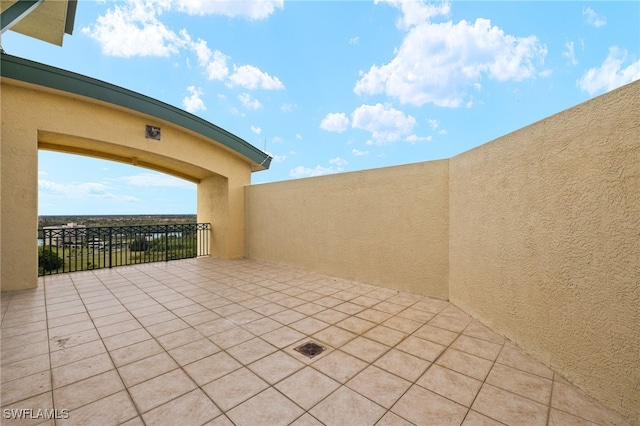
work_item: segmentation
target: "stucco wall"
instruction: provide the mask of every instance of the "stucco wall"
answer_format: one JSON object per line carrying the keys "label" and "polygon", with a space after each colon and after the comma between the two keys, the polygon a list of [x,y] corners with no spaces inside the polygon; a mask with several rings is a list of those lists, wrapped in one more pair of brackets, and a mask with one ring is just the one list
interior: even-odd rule
{"label": "stucco wall", "polygon": [[[1,207],[0,236],[2,240],[0,287],[2,291],[30,288],[37,286],[37,161],[39,148],[79,154],[132,164],[168,173],[198,183],[198,221],[211,223],[213,236],[210,240],[210,252],[213,256],[225,258],[240,258],[244,256],[244,187],[250,183],[251,163],[215,141],[171,123],[111,104],[34,85],[2,78],[0,170],[0,203]],[[146,124],[162,127],[162,137],[160,141],[145,138]]]}
{"label": "stucco wall", "polygon": [[439,161],[252,186],[246,188],[246,230],[246,257],[285,264],[380,285],[395,289],[447,299],[448,261],[448,161]]}
{"label": "stucco wall", "polygon": [[450,300],[601,401],[624,415],[636,425],[640,422],[640,84],[636,82],[447,160],[246,187],[246,256],[365,281],[400,290]]}
{"label": "stucco wall", "polygon": [[450,301],[519,345],[592,395],[640,424],[640,82],[636,82],[450,159]]}
{"label": "stucco wall", "polygon": [[38,191],[37,186],[37,130],[28,125],[6,126],[6,122],[14,117],[14,112],[5,108],[7,97],[3,87],[2,92],[2,121],[0,139],[0,238],[2,242],[0,253],[0,287],[2,291],[37,287],[38,261],[37,234],[38,223],[37,206]]}

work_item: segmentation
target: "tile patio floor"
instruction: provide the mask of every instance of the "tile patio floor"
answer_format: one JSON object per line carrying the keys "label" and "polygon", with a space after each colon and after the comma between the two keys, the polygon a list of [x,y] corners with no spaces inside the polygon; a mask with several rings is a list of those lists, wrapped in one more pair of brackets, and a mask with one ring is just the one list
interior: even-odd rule
{"label": "tile patio floor", "polygon": [[[41,418],[27,421],[2,418],[2,424],[52,424],[39,409],[56,409],[60,419],[54,424],[203,425],[495,425],[627,424],[618,414],[607,409],[450,303],[310,272],[248,260],[231,261],[203,258],[45,277],[34,290],[2,294],[1,399],[2,409],[33,409],[23,415]],[[327,349],[310,360],[292,349],[311,339]]]}

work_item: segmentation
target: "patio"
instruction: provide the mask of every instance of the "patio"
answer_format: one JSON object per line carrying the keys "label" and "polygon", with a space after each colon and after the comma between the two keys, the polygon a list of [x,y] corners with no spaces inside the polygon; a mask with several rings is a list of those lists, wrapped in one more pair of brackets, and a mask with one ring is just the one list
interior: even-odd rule
{"label": "patio", "polygon": [[[515,425],[628,424],[622,417],[593,400],[550,369],[519,351],[515,346],[448,302],[281,266],[247,260],[228,261],[212,257],[41,277],[37,289],[2,294],[2,424],[53,424],[56,416],[55,424],[207,425],[443,425],[510,424]],[[312,340],[326,349],[311,359],[293,349]]]}

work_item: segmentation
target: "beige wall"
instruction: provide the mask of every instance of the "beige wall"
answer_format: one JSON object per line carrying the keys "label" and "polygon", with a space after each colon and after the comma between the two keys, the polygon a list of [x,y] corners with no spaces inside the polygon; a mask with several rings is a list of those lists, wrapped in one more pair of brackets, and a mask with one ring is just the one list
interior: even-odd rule
{"label": "beige wall", "polygon": [[395,289],[447,299],[448,295],[448,161],[438,161],[269,184],[255,185],[246,188],[246,256],[255,259],[286,264],[389,287]]}
{"label": "beige wall", "polygon": [[447,160],[246,187],[246,257],[291,265],[433,297],[448,299],[497,331],[589,393],[640,425],[640,82],[636,82]]}
{"label": "beige wall", "polygon": [[[11,113],[4,110],[8,99],[2,87],[2,119],[0,145],[0,228],[0,287],[2,291],[36,287],[37,281],[38,266],[37,231],[38,223],[37,210],[37,131],[29,126],[5,127],[5,120],[11,119]],[[29,244],[24,243],[28,240]]]}
{"label": "beige wall", "polygon": [[[210,252],[215,256],[225,258],[239,258],[244,256],[244,187],[250,183],[251,164],[230,150],[211,140],[173,124],[105,103],[2,78],[2,117],[0,159],[1,205],[0,238],[2,239],[0,288],[4,291],[35,287],[37,283],[37,161],[39,148],[79,154],[132,164],[171,174],[198,183],[198,221],[212,223],[213,238],[210,238]],[[162,137],[160,141],[145,138],[146,124],[162,127]]]}
{"label": "beige wall", "polygon": [[450,159],[450,301],[510,339],[598,399],[640,424],[640,82],[636,82]]}

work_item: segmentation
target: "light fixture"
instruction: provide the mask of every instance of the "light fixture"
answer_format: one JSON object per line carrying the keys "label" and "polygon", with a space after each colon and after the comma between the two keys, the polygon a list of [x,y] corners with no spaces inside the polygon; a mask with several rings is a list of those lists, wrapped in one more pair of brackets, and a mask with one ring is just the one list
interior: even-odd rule
{"label": "light fixture", "polygon": [[161,138],[161,131],[160,127],[156,126],[146,125],[146,128],[145,137],[149,139],[160,140]]}

